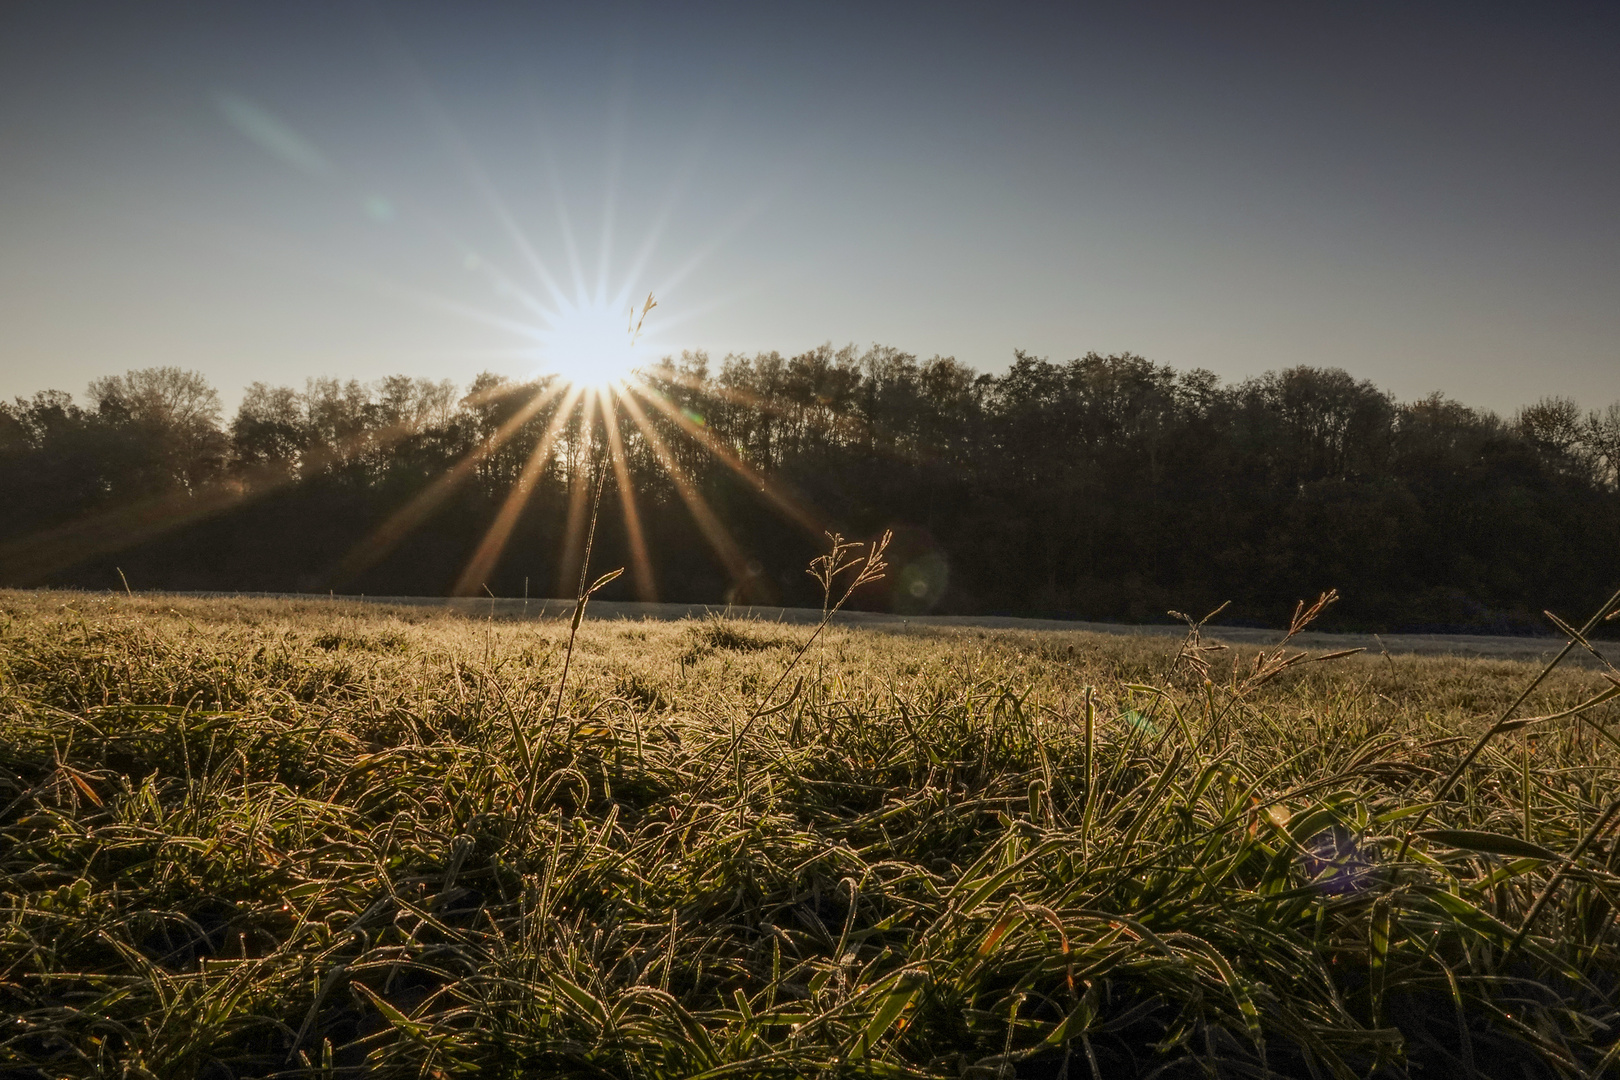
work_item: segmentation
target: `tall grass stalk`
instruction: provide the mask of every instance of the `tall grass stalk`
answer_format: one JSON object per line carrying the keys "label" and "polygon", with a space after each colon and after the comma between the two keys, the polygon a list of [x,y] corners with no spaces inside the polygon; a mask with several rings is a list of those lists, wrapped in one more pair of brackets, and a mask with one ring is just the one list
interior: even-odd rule
{"label": "tall grass stalk", "polygon": [[[586,540],[582,557],[576,599],[570,623],[569,635],[552,715],[552,724],[555,725],[560,715],[576,638],[590,596],[623,574],[622,567],[605,574],[588,585],[590,564],[601,499],[606,477],[606,471],[599,460],[595,465],[597,476]],[[649,294],[648,307],[653,303]]]}

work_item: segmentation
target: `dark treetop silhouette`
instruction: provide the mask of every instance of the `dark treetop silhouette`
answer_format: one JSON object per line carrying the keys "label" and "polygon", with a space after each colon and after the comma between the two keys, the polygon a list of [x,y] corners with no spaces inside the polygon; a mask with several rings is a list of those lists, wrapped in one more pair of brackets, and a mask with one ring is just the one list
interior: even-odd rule
{"label": "dark treetop silhouette", "polygon": [[0,408],[0,583],[116,588],[120,569],[137,588],[423,593],[572,594],[585,496],[600,470],[609,470],[596,565],[634,565],[603,597],[813,604],[802,569],[828,527],[859,535],[894,528],[891,575],[853,605],[917,612],[1017,612],[1144,620],[1235,600],[1228,613],[1246,621],[1282,622],[1296,599],[1335,586],[1346,599],[1333,613],[1340,627],[1524,630],[1544,607],[1572,607],[1611,587],[1620,543],[1620,406],[1586,414],[1569,401],[1546,399],[1505,420],[1438,395],[1405,403],[1341,370],[1297,367],[1227,386],[1207,370],[1179,372],[1128,353],[1053,363],[1019,352],[1005,375],[981,375],[951,359],[826,346],[792,357],[682,355],[612,393],[480,376],[463,395],[451,383],[396,377],[370,385],[317,378],[300,390],[254,383],[227,424],[216,392],[195,374],[162,367],[94,381],[86,405],[54,390]]}

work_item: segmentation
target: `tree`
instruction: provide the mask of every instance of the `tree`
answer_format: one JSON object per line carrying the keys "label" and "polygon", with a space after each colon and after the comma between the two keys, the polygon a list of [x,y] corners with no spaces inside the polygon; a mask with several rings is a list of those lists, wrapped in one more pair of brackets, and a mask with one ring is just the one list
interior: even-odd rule
{"label": "tree", "polygon": [[156,493],[172,486],[194,489],[217,476],[225,466],[228,443],[219,427],[221,405],[218,393],[201,374],[172,366],[132,370],[121,376],[108,376],[91,382],[87,393],[95,405],[96,421],[117,448],[106,460],[108,486],[123,494]]}
{"label": "tree", "polygon": [[271,387],[255,381],[247,390],[230,427],[232,457],[237,464],[253,467],[273,466],[287,474],[296,471],[308,446],[310,436],[303,402],[298,392],[286,387]]}
{"label": "tree", "polygon": [[[1338,586],[1340,625],[1522,627],[1534,612],[1607,587],[1620,534],[1620,405],[1587,413],[1565,399],[1544,399],[1505,421],[1437,394],[1407,404],[1341,370],[1294,366],[1228,387],[1209,371],[1177,371],[1128,352],[1055,362],[1020,351],[1004,374],[981,374],[948,357],[825,345],[791,356],[681,354],[645,370],[644,420],[680,466],[677,484],[636,421],[618,424],[626,475],[664,599],[718,600],[740,566],[784,602],[808,601],[801,568],[817,542],[779,500],[708,452],[716,446],[847,534],[897,527],[897,575],[923,559],[938,610],[1042,611],[1134,620],[1235,599],[1234,614],[1261,621],[1285,617],[1296,598]],[[560,407],[550,378],[521,383],[481,374],[460,398],[449,383],[397,375],[375,382],[311,378],[301,390],[254,383],[223,431],[217,393],[196,373],[163,367],[95,380],[87,408],[55,390],[0,407],[0,576],[54,561],[32,557],[83,522],[105,553],[129,520],[143,522],[139,547],[90,558],[50,579],[64,584],[115,585],[114,564],[146,586],[437,592],[455,583],[499,516],[505,559],[480,570],[496,593],[556,579],[587,492],[582,479],[606,429],[567,421],[537,471],[532,451]],[[601,505],[600,559],[626,563],[626,507],[613,495]],[[740,550],[718,559],[687,506],[703,498]],[[185,523],[157,536],[151,521]]]}
{"label": "tree", "polygon": [[1599,480],[1612,491],[1620,491],[1620,403],[1610,404],[1603,412],[1594,410],[1588,414],[1581,430],[1581,442],[1584,451],[1594,465]]}

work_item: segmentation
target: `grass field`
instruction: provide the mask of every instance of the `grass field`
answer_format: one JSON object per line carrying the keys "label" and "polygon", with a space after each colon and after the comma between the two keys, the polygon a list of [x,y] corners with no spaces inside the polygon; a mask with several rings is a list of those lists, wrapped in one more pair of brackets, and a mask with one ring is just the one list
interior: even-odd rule
{"label": "grass field", "polygon": [[[0,593],[0,1076],[634,1076],[1594,1076],[1620,1073],[1620,953],[1615,702],[1497,733],[1446,791],[1446,778],[1541,670],[1525,663],[1361,655],[1255,675],[1255,652],[1178,655],[1177,641],[1056,633],[826,631],[794,662],[813,628],[730,621],[584,623],[557,708],[569,626],[340,603]],[[1546,717],[1620,688],[1601,669],[1556,669],[1514,715]]]}

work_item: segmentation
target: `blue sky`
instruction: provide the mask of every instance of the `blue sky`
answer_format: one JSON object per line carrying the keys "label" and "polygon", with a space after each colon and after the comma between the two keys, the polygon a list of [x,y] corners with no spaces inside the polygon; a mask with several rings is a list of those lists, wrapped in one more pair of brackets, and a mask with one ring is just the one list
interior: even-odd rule
{"label": "blue sky", "polygon": [[562,298],[659,298],[647,323],[655,347],[738,351],[881,343],[999,371],[1018,347],[1056,359],[1121,349],[1235,379],[1298,363],[1343,367],[1409,398],[1435,390],[1503,412],[1550,393],[1598,406],[1620,398],[1620,79],[1618,18],[1602,6],[1321,4],[1055,6],[759,5],[321,4],[92,5],[8,5],[0,31],[0,396],[82,386],[96,375],[168,362],[204,371],[230,401],[252,380],[299,385],[312,374],[370,379],[398,371],[465,382],[483,368],[521,376],[544,364],[529,330]]}

